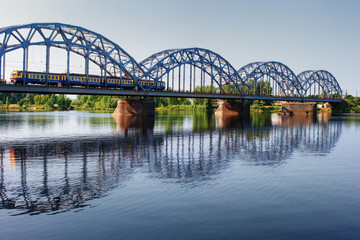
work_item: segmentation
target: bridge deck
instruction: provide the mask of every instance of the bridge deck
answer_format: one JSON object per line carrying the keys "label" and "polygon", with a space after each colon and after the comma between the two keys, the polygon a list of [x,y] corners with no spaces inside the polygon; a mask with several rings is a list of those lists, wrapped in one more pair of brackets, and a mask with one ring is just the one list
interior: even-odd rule
{"label": "bridge deck", "polygon": [[15,93],[26,93],[49,94],[59,94],[82,95],[100,95],[123,96],[155,97],[165,97],[188,98],[201,98],[222,99],[255,100],[291,101],[312,102],[341,102],[341,99],[321,99],[313,98],[291,97],[269,96],[251,96],[223,94],[211,93],[199,93],[167,91],[149,91],[149,92],[129,90],[92,88],[70,87],[50,87],[34,85],[29,85],[25,86],[19,85],[12,85],[4,84],[0,86],[0,92]]}

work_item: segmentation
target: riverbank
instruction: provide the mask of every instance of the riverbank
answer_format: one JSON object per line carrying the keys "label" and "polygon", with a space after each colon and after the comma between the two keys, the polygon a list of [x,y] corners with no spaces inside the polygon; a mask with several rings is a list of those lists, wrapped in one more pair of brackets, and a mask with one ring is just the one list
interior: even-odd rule
{"label": "riverbank", "polygon": [[[4,105],[0,107],[0,112],[40,112],[49,111],[47,112],[56,111],[110,111],[108,112],[114,111],[115,108],[104,108],[88,107],[72,105],[65,109],[59,109],[57,105],[53,106],[55,107],[31,105],[33,106],[21,106],[17,104],[11,104],[8,106]],[[154,109],[159,112],[170,111],[180,111],[191,112],[195,111],[200,112],[207,112],[206,106],[202,105],[171,105],[167,106],[157,107]],[[360,106],[355,107],[339,108],[318,108],[316,112],[339,113],[360,113]],[[250,105],[250,112],[265,113],[277,113],[281,107],[280,105],[272,105],[266,106]],[[215,111],[217,107],[213,107],[213,111]]]}

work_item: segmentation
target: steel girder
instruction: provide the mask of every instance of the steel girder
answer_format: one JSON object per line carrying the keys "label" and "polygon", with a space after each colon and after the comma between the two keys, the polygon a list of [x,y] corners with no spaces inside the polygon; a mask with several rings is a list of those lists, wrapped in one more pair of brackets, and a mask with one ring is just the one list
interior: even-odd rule
{"label": "steel girder", "polygon": [[282,91],[285,96],[303,96],[303,90],[301,84],[291,69],[284,64],[279,62],[272,61],[268,62],[257,62],[251,63],[241,68],[238,72],[240,76],[244,79],[245,84],[247,87],[247,94],[253,86],[260,79],[265,76],[267,76],[274,80],[280,86]]}
{"label": "steel girder", "polygon": [[[128,73],[133,79],[137,80],[138,76],[144,75],[144,71],[133,58],[118,45],[103,36],[99,34],[81,27],[66,24],[56,23],[34,23],[26,25],[8,27],[0,29],[0,63],[2,56],[9,52],[20,49],[24,49],[24,71],[25,69],[25,57],[27,48],[32,45],[45,45],[48,50],[51,46],[63,49],[73,52],[82,56],[86,59],[87,69],[89,61],[99,66],[101,70],[105,71],[105,75],[114,76],[121,76]],[[46,59],[48,66],[49,58],[48,53]],[[69,68],[69,58],[68,60],[68,70]]]}
{"label": "steel girder", "polygon": [[316,84],[321,88],[326,96],[330,96],[332,94],[337,94],[341,99],[342,93],[341,87],[333,75],[327,71],[323,70],[313,71],[314,70],[309,70],[301,73],[297,76],[302,85],[305,92],[305,96],[310,91],[312,86]]}
{"label": "steel girder", "polygon": [[186,64],[193,66],[200,69],[210,76],[213,81],[224,91],[223,88],[224,84],[231,85],[231,89],[230,92],[234,92],[242,95],[240,87],[243,82],[235,69],[230,63],[218,54],[206,49],[198,48],[187,48],[185,49],[170,49],[155,54],[140,62],[141,67],[147,70],[146,76],[156,82],[166,74],[169,74],[171,70]]}
{"label": "steel girder", "polygon": [[254,63],[250,63],[244,66],[237,71],[239,75],[242,79],[246,79],[250,73],[254,71],[257,67],[265,63],[263,62],[252,62]]}

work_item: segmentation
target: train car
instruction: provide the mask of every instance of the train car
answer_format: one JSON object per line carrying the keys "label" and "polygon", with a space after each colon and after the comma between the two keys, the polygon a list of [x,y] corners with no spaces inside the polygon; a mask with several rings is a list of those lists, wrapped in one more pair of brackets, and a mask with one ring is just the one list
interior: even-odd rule
{"label": "train car", "polygon": [[134,80],[131,78],[123,77],[125,78],[113,78],[109,77],[111,78],[107,78],[106,85],[107,88],[119,88],[130,89],[134,89],[135,87]]}
{"label": "train car", "polygon": [[[151,87],[154,83],[154,81],[151,81],[139,80],[140,85],[145,88],[147,87]],[[160,90],[161,91],[165,89],[165,82],[161,81],[158,81],[156,84],[155,88],[152,89]]]}
{"label": "train car", "polygon": [[[61,74],[49,73],[47,83],[51,86],[61,86],[63,85],[68,86],[83,87],[87,86],[95,88],[102,88],[104,87],[109,88],[132,89],[140,89],[139,86],[137,87],[134,80],[129,76],[124,76],[123,78],[113,77],[107,77],[105,83],[105,78],[93,75],[88,76],[79,74],[70,74],[69,76],[66,74]],[[25,85],[30,84],[42,84],[42,85],[46,83],[46,74],[42,72],[31,72],[27,71],[24,76],[23,71],[17,70],[13,70],[10,76],[11,83],[17,85],[23,85],[25,80]],[[152,87],[155,81],[144,80],[138,80],[138,84],[144,88]],[[151,89],[161,91],[165,89],[165,83],[159,80],[155,87]]]}
{"label": "train car", "polygon": [[[25,72],[24,76],[23,71],[15,70],[11,73],[10,77],[11,83],[17,85],[23,85],[25,80],[25,85],[30,84],[45,84],[46,82],[46,75],[45,73],[37,72]],[[66,78],[66,76],[62,74],[56,74],[50,73],[52,74],[48,74],[48,85],[58,85],[60,82],[62,85]]]}

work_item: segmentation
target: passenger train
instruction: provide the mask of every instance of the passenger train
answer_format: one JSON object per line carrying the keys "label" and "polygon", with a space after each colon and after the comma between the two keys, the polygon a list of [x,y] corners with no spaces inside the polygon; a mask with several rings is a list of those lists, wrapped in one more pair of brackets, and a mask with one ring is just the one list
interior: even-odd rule
{"label": "passenger train", "polygon": [[[121,78],[115,77],[108,77],[105,83],[105,79],[106,78],[92,75],[89,75],[88,82],[89,87],[98,88],[105,88],[103,87],[111,88],[134,89],[141,89],[129,75],[125,75],[125,76]],[[72,74],[69,75],[65,74],[49,73],[48,76],[48,82],[47,80],[49,86],[81,86],[85,87],[87,84],[87,79],[86,75]],[[43,72],[33,72],[25,71],[25,84],[40,84],[44,85],[46,82],[46,74]],[[23,84],[23,71],[13,70],[10,76],[11,83],[16,85]],[[152,86],[154,83],[154,81],[147,80],[149,81],[138,79],[139,84],[144,88]],[[157,85],[153,87],[154,90],[161,91],[165,89],[165,82],[162,81],[158,81]]]}

